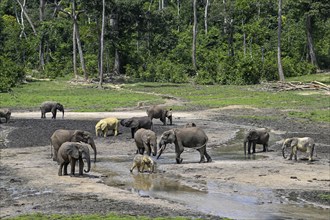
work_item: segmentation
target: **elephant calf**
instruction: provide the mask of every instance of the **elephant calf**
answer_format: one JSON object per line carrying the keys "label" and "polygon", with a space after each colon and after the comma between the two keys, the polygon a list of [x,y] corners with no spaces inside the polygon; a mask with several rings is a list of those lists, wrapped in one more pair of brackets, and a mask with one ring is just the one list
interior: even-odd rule
{"label": "elephant calf", "polygon": [[282,153],[284,158],[286,159],[285,152],[286,148],[289,147],[291,148],[291,151],[289,159],[291,161],[294,154],[295,160],[297,160],[297,151],[300,150],[298,151],[309,153],[309,161],[312,161],[313,159],[313,154],[315,150],[315,143],[313,139],[309,137],[297,138],[299,137],[295,137],[291,138],[288,138],[284,140],[282,147]]}
{"label": "elephant calf", "polygon": [[168,118],[170,122],[170,125],[172,125],[172,109],[169,109],[169,110],[163,107],[155,105],[156,106],[151,106],[148,110],[147,108],[147,113],[148,117],[152,120],[153,118],[160,119],[161,123],[162,121],[165,126],[166,124],[166,118]]}
{"label": "elephant calf", "polygon": [[244,139],[244,153],[246,156],[246,145],[248,142],[248,154],[251,154],[250,149],[251,151],[251,144],[252,146],[252,153],[255,153],[256,151],[256,144],[262,144],[263,146],[263,150],[264,152],[268,151],[268,148],[269,134],[267,130],[263,128],[259,129],[253,129],[249,131],[246,135]]}
{"label": "elephant calf", "polygon": [[133,160],[133,164],[130,170],[131,174],[132,173],[134,168],[137,167],[138,171],[139,172],[143,173],[146,166],[148,168],[150,173],[154,173],[155,163],[153,160],[150,156],[137,154],[134,158]]}
{"label": "elephant calf", "polygon": [[10,119],[11,115],[11,111],[8,109],[0,109],[0,124],[1,122],[1,118],[5,118],[5,121],[7,124]]}
{"label": "elephant calf", "polygon": [[134,139],[136,144],[138,153],[142,154],[143,156],[145,149],[146,151],[148,156],[150,156],[152,152],[153,156],[156,156],[157,152],[157,137],[155,132],[151,130],[142,128],[139,128],[134,135]]}
{"label": "elephant calf", "polygon": [[83,175],[83,168],[84,165],[83,160],[87,161],[88,168],[84,171],[88,173],[90,170],[91,165],[90,160],[90,156],[88,146],[87,144],[83,144],[75,142],[66,142],[64,143],[63,143],[58,151],[58,156],[57,154],[58,161],[60,165],[59,167],[58,174],[60,176],[62,176],[62,169],[64,175],[68,175],[67,171],[67,167],[70,162],[71,170],[71,176],[74,176],[75,172],[75,167],[77,159],[79,162],[79,175]]}
{"label": "elephant calf", "polygon": [[105,138],[107,136],[108,130],[113,130],[114,135],[116,136],[118,135],[119,121],[117,118],[113,118],[112,117],[108,118],[102,119],[96,124],[95,129],[96,136],[99,136],[100,132]]}

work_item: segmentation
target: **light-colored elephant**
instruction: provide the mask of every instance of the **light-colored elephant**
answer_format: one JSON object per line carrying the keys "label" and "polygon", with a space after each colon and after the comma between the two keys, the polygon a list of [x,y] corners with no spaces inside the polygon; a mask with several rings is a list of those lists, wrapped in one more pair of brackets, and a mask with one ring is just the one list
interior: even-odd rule
{"label": "light-colored elephant", "polygon": [[83,175],[83,170],[84,164],[83,160],[87,160],[87,170],[84,170],[87,174],[90,170],[91,164],[90,160],[90,156],[88,146],[89,145],[76,142],[66,142],[61,145],[61,146],[58,151],[58,155],[57,156],[59,164],[59,168],[58,173],[59,176],[62,176],[62,169],[63,171],[63,175],[68,175],[67,171],[67,167],[70,162],[71,170],[71,176],[74,176],[75,172],[75,167],[77,159],[79,162],[79,175]]}
{"label": "light-colored elephant", "polygon": [[5,118],[5,122],[8,123],[10,119],[11,115],[11,113],[10,109],[4,108],[5,109],[0,109],[0,124],[1,122],[1,118]]}
{"label": "light-colored elephant", "polygon": [[[90,145],[94,151],[94,164],[96,161],[96,156],[97,152],[95,143],[91,133],[86,131],[80,130],[71,130],[57,129],[53,134],[50,139],[51,139],[51,148],[53,145],[54,151],[53,160],[57,162],[57,154],[58,150],[63,143],[66,142],[82,142],[86,143]],[[51,153],[52,155],[52,151],[51,149]]]}
{"label": "light-colored elephant", "polygon": [[196,127],[196,124],[193,122],[188,122],[190,123],[186,123],[183,127],[185,128],[192,127]]}
{"label": "light-colored elephant", "polygon": [[212,160],[208,154],[206,150],[206,145],[208,141],[208,137],[202,129],[198,127],[189,127],[187,128],[178,128],[169,130],[164,132],[161,137],[159,142],[159,146],[160,150],[157,159],[158,159],[166,147],[166,144],[170,143],[174,143],[175,145],[176,161],[178,164],[182,163],[183,158],[180,158],[181,153],[184,151],[184,147],[191,148],[195,149],[200,152],[200,163],[205,161],[206,156],[207,162],[211,162]]}
{"label": "light-colored elephant", "polygon": [[287,147],[291,148],[291,152],[290,155],[289,160],[292,160],[293,155],[296,161],[297,159],[297,151],[305,152],[309,154],[309,161],[312,161],[313,159],[313,154],[315,150],[315,143],[313,139],[309,137],[297,138],[299,137],[294,137],[292,138],[288,138],[284,140],[282,147],[282,153],[284,158],[286,159],[285,151]]}
{"label": "light-colored elephant", "polygon": [[136,166],[139,172],[143,173],[146,166],[151,174],[152,172],[153,174],[155,167],[155,163],[151,157],[150,156],[137,154],[134,158],[133,160],[133,164],[130,170],[131,174]]}
{"label": "light-colored elephant", "polygon": [[131,133],[133,139],[134,137],[134,135],[137,130],[141,128],[150,129],[152,130],[153,128],[153,124],[151,119],[147,116],[142,116],[144,117],[134,117],[126,119],[122,119],[120,122],[120,123],[122,126],[131,128]]}
{"label": "light-colored elephant", "polygon": [[57,110],[61,111],[62,113],[62,118],[64,118],[64,109],[63,105],[57,102],[51,101],[46,101],[42,103],[40,107],[41,113],[41,118],[46,118],[46,114],[47,112],[51,112],[52,114],[52,119],[56,119]]}
{"label": "light-colored elephant", "polygon": [[152,152],[153,157],[154,156],[156,156],[157,152],[157,137],[155,132],[151,130],[142,128],[139,128],[135,133],[134,138],[137,148],[138,153],[142,154],[143,156],[145,149],[146,151],[148,156],[150,156]]}
{"label": "light-colored elephant", "polygon": [[246,145],[248,142],[248,154],[251,154],[250,149],[251,151],[251,144],[252,146],[252,153],[255,153],[256,148],[256,144],[262,144],[263,146],[263,150],[264,152],[268,151],[269,134],[267,130],[268,129],[262,128],[260,129],[255,129],[249,130],[244,139],[244,153],[246,156]]}
{"label": "light-colored elephant", "polygon": [[164,125],[168,124],[166,122],[166,118],[168,118],[170,122],[170,125],[172,125],[172,109],[169,109],[169,110],[164,107],[159,106],[155,105],[153,106],[151,106],[148,110],[147,108],[147,113],[148,117],[152,120],[153,118],[160,119],[161,123],[162,121]]}
{"label": "light-colored elephant", "polygon": [[115,136],[117,136],[118,135],[119,121],[117,118],[111,117],[110,118],[106,118],[102,119],[96,124],[95,129],[96,136],[99,136],[99,134],[103,135],[105,137],[107,136],[108,130],[112,130]]}

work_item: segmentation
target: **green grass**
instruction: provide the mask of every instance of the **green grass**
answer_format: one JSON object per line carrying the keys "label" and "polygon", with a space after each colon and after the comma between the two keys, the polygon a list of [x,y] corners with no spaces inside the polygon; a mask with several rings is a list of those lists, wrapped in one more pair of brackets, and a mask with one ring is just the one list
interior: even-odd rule
{"label": "green grass", "polygon": [[[175,110],[185,110],[198,109],[219,108],[232,105],[236,105],[260,108],[266,108],[283,110],[287,111],[289,116],[293,117],[325,122],[330,122],[330,101],[328,93],[323,90],[310,92],[308,91],[294,91],[272,92],[263,90],[264,85],[251,85],[245,86],[223,85],[204,85],[161,83],[134,83],[122,85],[122,89],[114,89],[108,85],[106,89],[98,89],[96,84],[90,85],[72,85],[63,79],[47,82],[32,82],[13,89],[12,93],[1,93],[0,106],[15,109],[29,109],[38,110],[40,103],[46,100],[52,100],[57,101],[63,104],[66,110],[85,112],[92,111],[113,111],[119,108],[132,107],[136,106],[138,102],[144,102],[145,105],[158,104],[165,102],[159,94],[170,95],[186,101],[185,105],[175,105],[171,107]],[[287,81],[299,81],[308,82],[316,80],[325,83],[330,84],[330,74],[315,74],[287,79]]]}
{"label": "green grass", "polygon": [[150,219],[157,220],[168,220],[166,219],[173,220],[187,220],[190,218],[178,217],[173,218],[167,217],[152,218],[140,216],[136,217],[137,216],[119,215],[115,214],[101,215],[96,214],[90,215],[59,215],[57,214],[49,215],[38,213],[34,214],[32,214],[17,216],[18,217],[9,218],[7,219],[16,220],[152,220]]}

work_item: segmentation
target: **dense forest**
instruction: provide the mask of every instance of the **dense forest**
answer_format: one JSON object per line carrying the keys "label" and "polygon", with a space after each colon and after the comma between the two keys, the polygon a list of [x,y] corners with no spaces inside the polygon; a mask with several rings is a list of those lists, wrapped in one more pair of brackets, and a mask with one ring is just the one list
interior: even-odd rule
{"label": "dense forest", "polygon": [[[104,79],[109,81],[116,76],[126,76],[135,80],[182,83],[191,81],[202,84],[255,84],[265,80],[282,80],[286,77],[308,74],[330,68],[330,1],[325,0],[193,0],[32,0],[0,0],[0,91],[7,91],[29,75],[40,78],[53,78],[65,76],[80,77],[86,80],[94,80],[102,85]],[[284,75],[281,79],[281,71]]]}

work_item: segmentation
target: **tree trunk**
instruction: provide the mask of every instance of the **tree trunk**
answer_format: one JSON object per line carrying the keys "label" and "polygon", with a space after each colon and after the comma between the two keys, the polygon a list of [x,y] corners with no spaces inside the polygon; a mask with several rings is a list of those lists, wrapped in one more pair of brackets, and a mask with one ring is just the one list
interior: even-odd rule
{"label": "tree trunk", "polygon": [[196,56],[196,45],[197,29],[197,0],[193,0],[193,15],[194,19],[193,28],[193,34],[192,51],[192,62],[194,71],[197,73]]}
{"label": "tree trunk", "polygon": [[37,35],[37,32],[30,18],[25,9],[25,2],[26,4],[25,0],[23,4],[18,0],[16,0],[19,5],[20,5],[21,9],[24,14],[24,15],[28,21],[32,29],[35,36]]}
{"label": "tree trunk", "polygon": [[115,75],[119,75],[120,73],[120,54],[117,48],[115,50],[115,59],[113,71]]}
{"label": "tree trunk", "polygon": [[278,61],[278,70],[280,81],[285,81],[283,70],[281,58],[281,34],[282,16],[282,0],[278,0],[278,51],[277,55]]}
{"label": "tree trunk", "polygon": [[206,0],[205,10],[204,15],[204,23],[205,31],[205,35],[207,35],[208,31],[208,19],[207,21],[208,17],[208,10],[209,4],[210,6],[209,0]]}
{"label": "tree trunk", "polygon": [[73,56],[73,67],[74,75],[76,79],[78,78],[77,67],[76,49],[76,32],[75,28],[76,28],[74,24],[73,25],[72,41],[73,45],[72,44],[73,48],[72,50]]}
{"label": "tree trunk", "polygon": [[306,23],[307,39],[309,52],[309,56],[311,63],[317,67],[318,68],[317,60],[313,44],[312,31],[311,16],[307,14]]}
{"label": "tree trunk", "polygon": [[100,46],[99,69],[99,76],[100,80],[99,83],[99,87],[102,87],[103,79],[103,63],[104,43],[104,38],[105,20],[105,0],[102,0],[102,24],[101,31],[100,42]]}
{"label": "tree trunk", "polygon": [[[39,64],[41,69],[44,70],[45,63],[44,58],[44,40],[43,36],[41,36],[39,46]],[[45,0],[40,0],[39,11],[39,19],[42,24],[44,18],[44,14],[46,2]]]}

